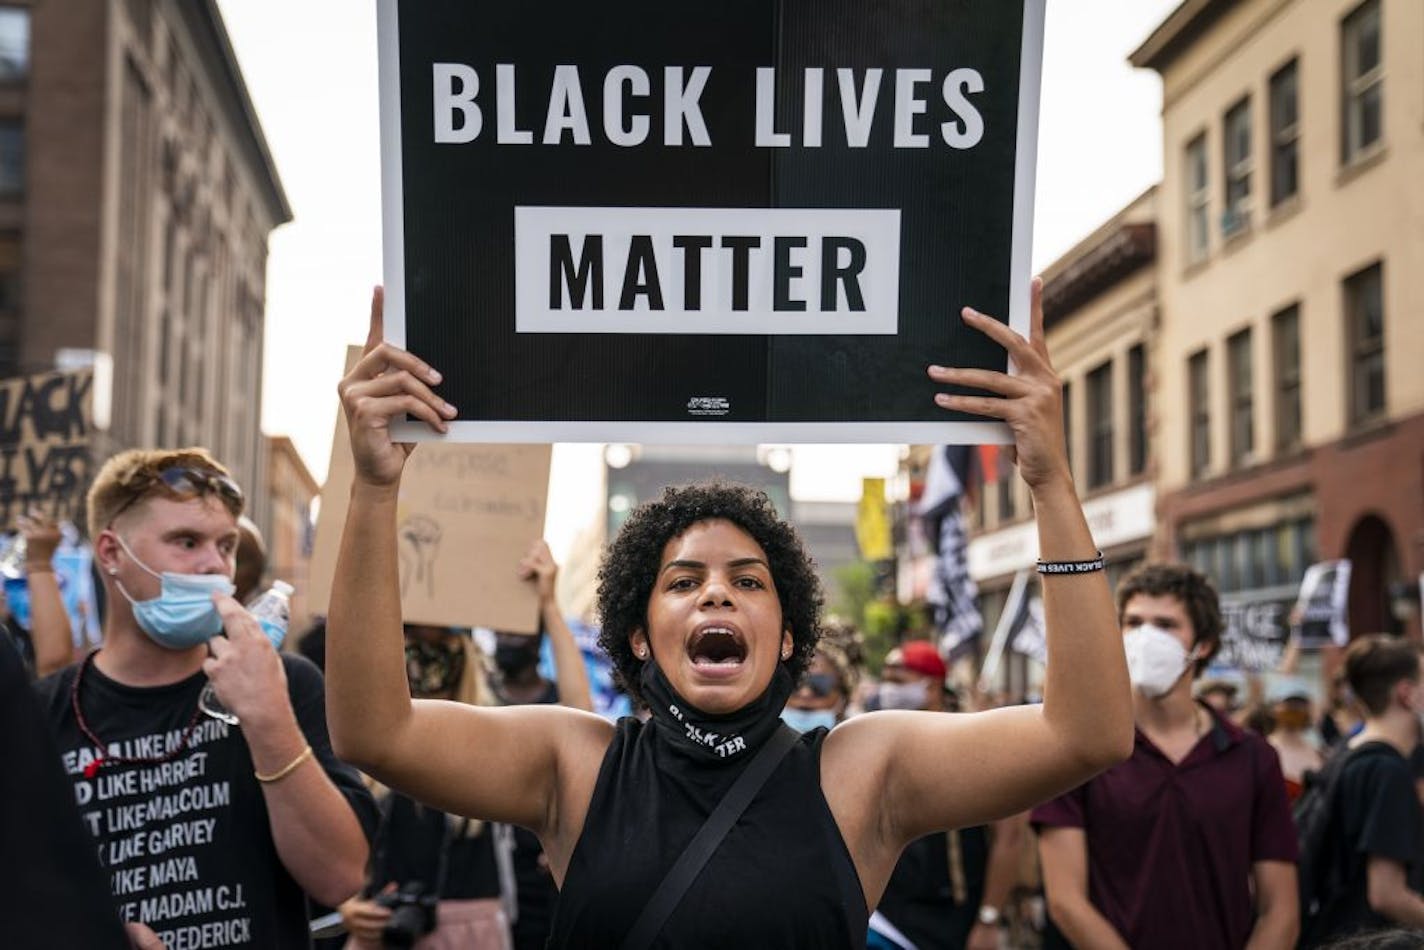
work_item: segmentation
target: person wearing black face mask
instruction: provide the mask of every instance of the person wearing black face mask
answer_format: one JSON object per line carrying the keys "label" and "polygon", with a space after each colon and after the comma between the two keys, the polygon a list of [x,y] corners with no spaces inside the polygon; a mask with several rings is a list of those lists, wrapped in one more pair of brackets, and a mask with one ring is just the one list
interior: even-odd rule
{"label": "person wearing black face mask", "polygon": [[507,705],[558,703],[560,695],[557,684],[539,674],[538,666],[544,635],[543,630],[533,635],[497,631],[495,635],[495,653],[494,657],[496,677],[495,686],[502,702]]}
{"label": "person wearing black face mask", "polygon": [[[394,791],[379,788],[381,818],[366,889],[338,907],[350,937],[344,950],[369,950],[398,945],[400,936],[420,938],[416,945],[424,950],[459,947],[465,950],[510,950],[514,897],[509,826],[462,819]],[[427,625],[405,624],[406,679],[412,698],[488,707],[498,704],[486,677],[485,658],[468,632]],[[423,894],[436,896],[435,929],[427,934],[410,931],[411,916],[399,917],[379,896],[406,889],[419,882]]]}
{"label": "person wearing black face mask", "polygon": [[[494,657],[497,676],[493,684],[497,695],[503,705],[559,704],[592,711],[591,688],[579,648],[559,608],[555,595],[558,568],[545,541],[539,540],[534,543],[519,564],[518,570],[521,580],[535,585],[538,595],[541,630],[535,635],[496,631]],[[552,682],[540,675],[538,667],[545,630],[550,637],[557,680]]]}

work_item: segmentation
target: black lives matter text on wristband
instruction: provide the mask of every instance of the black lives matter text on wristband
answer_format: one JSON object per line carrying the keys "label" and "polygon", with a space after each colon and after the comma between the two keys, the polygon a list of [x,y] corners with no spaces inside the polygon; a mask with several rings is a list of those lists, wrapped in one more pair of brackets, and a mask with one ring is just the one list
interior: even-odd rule
{"label": "black lives matter text on wristband", "polygon": [[[651,441],[804,440],[833,425],[839,441],[953,440],[923,369],[931,362],[1005,369],[1004,350],[963,328],[956,315],[963,304],[1000,316],[1025,332],[1043,0],[911,0],[872,7],[847,0],[575,3],[571,0],[517,5],[379,0],[388,338],[439,364],[446,378],[440,394],[460,409],[456,437],[493,440],[620,439]],[[960,418],[965,440],[995,440],[992,425]]]}

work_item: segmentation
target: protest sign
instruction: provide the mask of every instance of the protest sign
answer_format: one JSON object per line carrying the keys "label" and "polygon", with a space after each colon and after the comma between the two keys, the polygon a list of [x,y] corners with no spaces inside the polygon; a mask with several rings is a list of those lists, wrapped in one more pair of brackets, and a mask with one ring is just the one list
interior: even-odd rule
{"label": "protest sign", "polygon": [[1310,565],[1303,576],[1295,606],[1291,635],[1299,639],[1302,649],[1316,649],[1331,645],[1344,647],[1349,641],[1347,609],[1352,562],[1347,559],[1336,559]]}
{"label": "protest sign", "polygon": [[[929,364],[1006,369],[1005,350],[963,325],[958,312],[966,304],[1028,332],[1031,229],[1044,0],[910,0],[888,5],[838,0],[693,4],[648,0],[522,4],[378,0],[387,339],[433,362],[445,375],[439,393],[460,411],[448,438],[491,441],[780,442],[1009,442],[1006,426],[935,407]],[[404,438],[430,438],[429,428],[406,421],[395,430]]]}
{"label": "protest sign", "polygon": [[93,370],[88,368],[67,372],[57,372],[0,380],[0,527],[13,526],[15,518],[33,507],[58,521],[81,522],[86,493],[93,474],[93,460],[91,455]]}
{"label": "protest sign", "polygon": [[[407,622],[457,626],[483,626],[512,632],[535,633],[538,629],[537,596],[533,584],[519,580],[516,567],[532,543],[543,535],[551,448],[546,445],[424,444],[408,458],[401,484],[397,513],[402,615]],[[323,487],[311,569],[310,610],[324,616],[328,611],[341,532],[345,523],[354,471],[346,418],[339,411],[327,481]],[[354,365],[360,351],[354,347],[348,352],[347,369]]]}
{"label": "protest sign", "polygon": [[1276,587],[1220,595],[1220,605],[1224,627],[1221,638],[1221,649],[1214,662],[1221,667],[1248,673],[1262,673],[1275,670],[1283,659],[1289,635],[1290,589]]}

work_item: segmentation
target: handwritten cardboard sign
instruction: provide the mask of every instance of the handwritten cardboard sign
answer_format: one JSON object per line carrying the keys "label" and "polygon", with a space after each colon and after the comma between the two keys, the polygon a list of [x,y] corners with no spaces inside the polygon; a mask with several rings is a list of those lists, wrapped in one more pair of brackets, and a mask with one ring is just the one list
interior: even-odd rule
{"label": "handwritten cardboard sign", "polygon": [[0,526],[12,525],[16,517],[33,506],[58,520],[81,522],[85,495],[93,476],[93,460],[91,455],[93,370],[89,369],[50,373],[0,380]]}
{"label": "handwritten cardboard sign", "polygon": [[[481,626],[513,632],[533,633],[538,630],[537,596],[532,583],[519,580],[517,562],[543,533],[551,451],[548,445],[427,443],[420,445],[407,462],[401,485],[397,515],[402,614],[406,622],[458,626]],[[322,492],[312,565],[310,603],[314,613],[327,614],[341,533],[345,524],[354,473],[349,433],[344,416],[339,411],[328,477]],[[359,356],[359,349],[351,347],[346,358],[349,369]]]}

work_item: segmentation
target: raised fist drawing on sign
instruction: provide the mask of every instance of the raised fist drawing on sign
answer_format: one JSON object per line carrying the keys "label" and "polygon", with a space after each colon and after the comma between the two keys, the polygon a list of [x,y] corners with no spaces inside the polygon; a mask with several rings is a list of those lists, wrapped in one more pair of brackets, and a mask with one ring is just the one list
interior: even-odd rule
{"label": "raised fist drawing on sign", "polygon": [[431,517],[414,513],[402,522],[399,529],[402,597],[406,596],[414,584],[424,588],[426,596],[435,598],[435,566],[442,534],[441,526]]}

